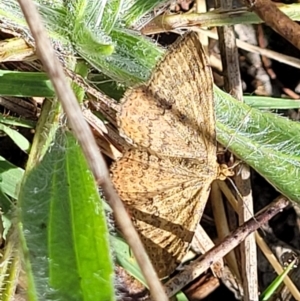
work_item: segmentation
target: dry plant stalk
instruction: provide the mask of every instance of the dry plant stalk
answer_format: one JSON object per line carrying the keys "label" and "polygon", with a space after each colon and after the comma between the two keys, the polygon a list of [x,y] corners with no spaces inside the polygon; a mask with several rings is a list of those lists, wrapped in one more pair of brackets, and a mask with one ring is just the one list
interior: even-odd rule
{"label": "dry plant stalk", "polygon": [[[225,90],[237,99],[241,101],[243,100],[243,94],[239,63],[238,52],[236,45],[235,35],[233,26],[225,26],[217,28],[219,39],[219,45],[222,61]],[[257,265],[256,245],[254,235],[249,235],[240,245],[241,266],[240,267],[244,292],[244,301],[254,301],[258,300]],[[239,220],[239,224],[242,224],[253,216],[253,203],[250,176],[250,167],[243,164],[244,173],[238,173],[237,171],[234,178],[235,184],[242,197],[238,198],[239,202],[239,208],[238,212]],[[232,9],[232,0],[215,0],[216,7],[229,10]],[[241,176],[247,173],[247,177],[243,177]],[[234,258],[234,253],[230,255]]]}

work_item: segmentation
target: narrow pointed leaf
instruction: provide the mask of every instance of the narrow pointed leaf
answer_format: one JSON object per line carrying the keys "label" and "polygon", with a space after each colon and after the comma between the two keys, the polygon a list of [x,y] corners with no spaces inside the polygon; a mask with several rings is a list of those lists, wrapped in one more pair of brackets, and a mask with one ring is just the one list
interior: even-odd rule
{"label": "narrow pointed leaf", "polygon": [[261,109],[293,109],[300,108],[300,100],[281,98],[268,97],[256,96],[244,96],[243,98],[246,104],[247,104],[252,107],[255,107]]}
{"label": "narrow pointed leaf", "polygon": [[9,127],[1,123],[0,124],[0,131],[4,132],[6,135],[10,137],[19,148],[25,152],[26,152],[29,150],[30,144],[28,140],[21,134],[16,130]]}
{"label": "narrow pointed leaf", "polygon": [[17,199],[17,190],[23,176],[24,172],[22,169],[14,165],[8,161],[4,158],[0,156],[0,189],[1,191],[9,196],[14,199]]}
{"label": "narrow pointed leaf", "polygon": [[12,71],[0,70],[0,78],[1,82],[0,89],[0,95],[4,96],[35,97],[33,96],[42,97],[53,97],[55,93],[52,85],[50,80],[46,74],[41,72],[24,72]]}
{"label": "narrow pointed leaf", "polygon": [[281,285],[284,280],[284,279],[288,274],[294,267],[296,260],[296,259],[292,261],[281,274],[276,277],[275,279],[260,296],[260,299],[258,300],[265,301],[266,301],[270,299],[272,295],[274,295],[279,286]]}

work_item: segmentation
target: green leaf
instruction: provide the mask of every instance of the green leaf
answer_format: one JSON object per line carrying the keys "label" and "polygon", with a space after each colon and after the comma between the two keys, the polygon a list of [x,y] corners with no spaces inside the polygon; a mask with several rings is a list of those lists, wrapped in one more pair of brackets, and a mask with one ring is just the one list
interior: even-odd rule
{"label": "green leaf", "polygon": [[124,21],[127,27],[131,27],[134,23],[139,21],[144,16],[148,13],[152,11],[155,7],[168,1],[169,0],[163,0],[165,1],[159,0],[133,0],[129,1],[125,1],[127,5],[124,9],[125,13],[123,17],[122,16],[122,21]]}
{"label": "green leaf", "polygon": [[122,83],[128,86],[137,84],[148,79],[151,74],[151,70],[156,63],[162,56],[164,52],[161,48],[155,46],[151,40],[140,35],[133,31],[126,29],[114,28],[111,33],[111,36],[115,44],[115,52],[111,55],[106,57],[98,55],[87,55],[86,53],[79,51],[82,57],[88,61],[93,66],[102,72],[107,76],[118,82]]}
{"label": "green leaf", "polygon": [[16,126],[27,128],[34,128],[36,124],[37,123],[31,120],[27,120],[19,117],[14,117],[8,116],[2,117],[4,116],[0,115],[0,123],[7,124],[7,125]]}
{"label": "green leaf", "polygon": [[[81,60],[77,60],[75,65],[74,68],[75,69],[74,72],[79,75],[83,78],[85,79],[87,75],[89,70],[89,66],[85,61]],[[85,90],[76,83],[72,81],[71,86],[71,87],[73,91],[78,102],[81,104],[83,103],[85,95]]]}
{"label": "green leaf", "polygon": [[103,16],[101,24],[102,29],[108,34],[110,33],[112,29],[113,29],[120,18],[122,13],[123,13],[124,9],[123,4],[129,1],[123,0],[109,0],[111,1],[107,1],[107,2],[104,9]]}
{"label": "green leaf", "polygon": [[[2,212],[8,212],[11,208],[12,203],[8,196],[6,194],[5,195],[1,189],[0,190],[0,208]],[[1,175],[0,173],[0,177],[1,179]]]}
{"label": "green leaf", "polygon": [[300,100],[291,99],[279,98],[268,97],[256,96],[243,96],[245,103],[252,107],[258,108],[261,109],[293,109],[300,108]]}
{"label": "green leaf", "polygon": [[4,125],[5,124],[0,123],[0,131],[2,131],[11,138],[18,147],[22,150],[26,152],[29,150],[30,146],[30,144],[28,140],[21,134],[18,131]]}
{"label": "green leaf", "polygon": [[[117,263],[121,266],[131,275],[146,287],[148,287],[135,258],[134,258],[130,248],[123,238],[119,237],[118,232],[116,235],[112,235],[110,236],[110,240],[112,244],[114,250],[115,256]],[[176,300],[179,301],[188,301],[187,297],[181,292],[179,292],[176,296]]]}
{"label": "green leaf", "polygon": [[143,285],[147,287],[147,284],[133,255],[131,252],[130,248],[124,240],[118,235],[113,235],[115,236],[111,236],[111,240],[117,261],[119,265],[120,265],[130,274],[136,279],[142,283]]}
{"label": "green leaf", "polygon": [[[64,5],[51,2],[39,1],[39,10],[42,15],[50,37],[52,37],[57,44],[65,47],[68,52],[73,49],[73,55],[75,55],[75,50],[94,67],[106,75],[119,82],[123,82],[127,85],[132,85],[145,80],[150,76],[150,70],[164,52],[148,39],[142,36],[137,33],[121,27],[123,20],[116,18],[121,17],[120,9],[127,5],[120,1],[97,1],[77,0]],[[19,9],[14,0],[11,5],[11,0],[4,0],[4,7],[7,7],[7,11],[3,12],[0,7],[0,16],[5,14],[5,19],[16,24],[25,24],[23,17],[19,16]],[[13,89],[6,89],[5,93],[10,94]],[[119,27],[113,26],[116,22]],[[7,85],[11,85],[10,80]]]}
{"label": "green leaf", "polygon": [[[71,1],[67,8],[68,14],[71,21],[70,25],[74,23],[80,26],[79,22],[84,23],[92,32],[103,31],[108,35],[115,24],[119,18],[122,8],[123,0],[114,0],[106,1],[108,0],[96,1],[81,0]],[[74,32],[78,30],[75,28]]]}
{"label": "green leaf", "polygon": [[214,86],[217,134],[217,140],[238,157],[247,163],[259,173],[279,191],[292,200],[300,203],[300,188],[298,180],[298,176],[300,171],[300,124],[272,113],[260,111],[236,100],[218,88]]}
{"label": "green leaf", "polygon": [[185,295],[185,294],[181,292],[177,294],[176,295],[176,300],[179,301],[189,301],[189,300]]}
{"label": "green leaf", "polygon": [[122,98],[126,90],[126,89],[123,85],[119,84],[103,74],[99,73],[100,74],[90,74],[88,78],[89,82],[96,86],[99,90],[103,92],[108,96],[118,101]]}
{"label": "green leaf", "polygon": [[98,56],[105,56],[109,55],[114,51],[114,47],[110,38],[104,30],[103,19],[103,14],[108,0],[100,1],[76,0],[71,2],[66,6],[68,23],[70,40],[75,42],[74,47],[79,53],[88,56],[93,55]]}
{"label": "green leaf", "polygon": [[76,42],[75,48],[77,51],[83,58],[91,56],[97,56],[101,57],[102,56],[106,57],[112,54],[114,50],[114,46],[110,38],[105,35],[104,32],[98,31],[96,35],[91,28],[87,27],[83,21],[78,21],[78,28],[75,27],[76,31],[73,38]]}
{"label": "green leaf", "polygon": [[104,212],[94,179],[90,171],[79,146],[71,134],[62,130],[58,130],[55,140],[39,165],[29,171],[26,175],[21,187],[19,198],[20,217],[23,239],[23,248],[29,280],[29,300],[40,300],[38,296],[43,296],[43,300],[114,300],[113,281],[113,269],[108,240],[108,232]]}
{"label": "green leaf", "polygon": [[10,71],[0,70],[1,85],[0,86],[0,95],[3,96],[29,97],[53,97],[55,94],[54,89],[52,85],[50,80],[46,74],[41,72],[26,72]]}
{"label": "green leaf", "polygon": [[265,291],[261,294],[259,299],[262,301],[266,301],[274,294],[277,289],[282,283],[287,275],[294,266],[296,261],[296,260],[297,259],[293,260],[281,274],[277,276],[273,282],[269,285]]}
{"label": "green leaf", "polygon": [[25,171],[9,162],[4,158],[0,156],[0,189],[3,193],[8,195],[9,196],[14,199],[17,199],[18,192],[17,189],[20,182],[24,174],[24,172]]}

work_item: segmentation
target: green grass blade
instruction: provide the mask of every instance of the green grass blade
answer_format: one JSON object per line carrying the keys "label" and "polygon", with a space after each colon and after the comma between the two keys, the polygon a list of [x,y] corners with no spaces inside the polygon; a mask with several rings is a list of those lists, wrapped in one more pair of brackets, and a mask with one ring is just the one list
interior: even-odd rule
{"label": "green grass blade", "polygon": [[95,182],[78,144],[72,136],[59,130],[55,140],[39,165],[29,171],[26,175],[20,191],[19,199],[20,217],[23,239],[23,247],[29,279],[29,300],[79,300],[89,301],[100,300],[114,300],[113,283],[113,270],[108,241],[108,234],[105,217]]}
{"label": "green grass blade", "polygon": [[[0,76],[2,76],[0,90],[0,95],[4,96],[27,97],[54,97],[55,95],[54,89],[47,75],[42,72],[24,72],[0,70]],[[163,51],[154,52],[152,43],[147,40],[138,40],[127,35],[128,33],[118,29],[112,32],[112,37],[116,40],[122,40],[124,49],[135,49],[135,53],[128,53],[124,52],[124,56],[133,56],[129,58],[134,60],[134,54],[137,52],[139,57],[143,58],[142,62],[137,62],[138,65],[144,66],[144,69],[139,72],[145,72],[145,78],[149,77],[150,73],[145,70],[150,70],[156,63],[159,57],[162,56]],[[300,108],[300,100],[257,96],[244,96],[245,103],[252,107],[263,109],[287,109]],[[35,123],[30,121],[0,116],[0,122],[12,125],[26,127],[33,127]],[[113,90],[111,86],[108,86],[109,92],[114,93],[118,86],[111,79],[100,74],[95,74],[92,80],[100,80],[113,82],[110,84],[116,86]],[[134,47],[138,42],[141,47]],[[142,76],[139,76],[136,81],[139,81]],[[118,60],[117,55],[114,61]],[[121,94],[116,97],[120,98]]]}
{"label": "green grass blade", "polygon": [[260,109],[295,109],[300,108],[300,100],[291,99],[279,98],[268,97],[256,96],[243,96],[244,102],[250,106],[253,107]]}
{"label": "green grass blade", "polygon": [[259,300],[262,301],[266,301],[275,293],[278,288],[282,283],[284,279],[290,271],[293,268],[296,261],[296,259],[292,261],[282,273],[275,278],[275,279],[260,296]]}
{"label": "green grass blade", "polygon": [[28,140],[21,134],[18,131],[11,128],[1,123],[0,124],[0,131],[4,132],[7,136],[9,136],[19,148],[25,152],[27,152],[29,149],[30,148],[30,144]]}
{"label": "green grass blade", "polygon": [[0,189],[3,193],[8,195],[9,196],[14,199],[17,199],[18,192],[17,190],[18,186],[20,183],[24,174],[24,170],[14,165],[8,161],[4,158],[0,156]]}
{"label": "green grass blade", "polygon": [[116,258],[118,264],[123,267],[126,271],[134,277],[145,286],[147,287],[147,284],[133,255],[131,252],[130,248],[124,240],[118,235],[115,235],[110,237]]}
{"label": "green grass blade", "polygon": [[167,2],[167,0],[131,0],[129,1],[124,1],[126,2],[126,6],[124,7],[125,13],[122,17],[122,21],[127,25],[125,26],[130,27],[148,13],[152,11],[157,6],[165,2]]}
{"label": "green grass blade", "polygon": [[31,120],[24,119],[20,117],[6,116],[5,117],[1,115],[0,116],[0,123],[7,124],[5,125],[17,126],[27,128],[33,128],[36,126],[36,122]]}
{"label": "green grass blade", "polygon": [[29,97],[54,97],[54,89],[46,73],[38,72],[24,72],[10,71],[0,70],[1,85],[0,86],[0,95],[3,96]]}

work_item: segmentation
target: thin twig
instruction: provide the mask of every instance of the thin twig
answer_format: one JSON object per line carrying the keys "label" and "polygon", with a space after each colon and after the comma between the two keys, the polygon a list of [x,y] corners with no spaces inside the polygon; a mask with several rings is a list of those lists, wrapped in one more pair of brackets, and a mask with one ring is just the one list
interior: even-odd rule
{"label": "thin twig", "polygon": [[300,50],[300,25],[293,21],[278,8],[275,3],[269,0],[244,0],[247,6],[253,11],[269,26],[287,40],[296,47]]}
{"label": "thin twig", "polygon": [[[257,230],[255,233],[256,242],[260,249],[274,269],[277,273],[279,276],[283,271],[283,270],[280,264],[273,253],[272,252],[263,239],[259,234]],[[220,188],[222,192],[226,197],[226,198],[234,209],[236,212],[238,209],[238,202],[232,194],[230,190],[227,185],[223,181],[217,180],[218,185]],[[291,279],[287,275],[284,280],[284,282],[288,288],[295,299],[296,300],[300,300],[300,294],[298,290]]]}
{"label": "thin twig", "polygon": [[189,283],[198,277],[209,268],[211,264],[212,264],[224,256],[243,241],[250,234],[267,222],[278,213],[284,209],[289,203],[289,202],[286,198],[282,196],[268,206],[262,211],[249,220],[239,227],[234,231],[222,242],[216,246],[207,253],[187,266],[184,270],[177,275],[165,284],[167,295],[171,297]]}
{"label": "thin twig", "polygon": [[36,43],[37,53],[42,62],[44,67],[50,78],[55,89],[57,95],[60,100],[68,118],[72,129],[81,146],[96,180],[102,187],[107,200],[114,212],[115,219],[132,250],[149,286],[153,299],[159,301],[164,300],[168,300],[160,282],[135,229],[127,213],[123,204],[114,189],[110,179],[108,170],[102,155],[99,151],[91,131],[84,118],[79,105],[71,88],[67,81],[62,67],[55,55],[42,23],[42,21],[36,8],[32,1],[24,0],[18,0],[22,10]]}

